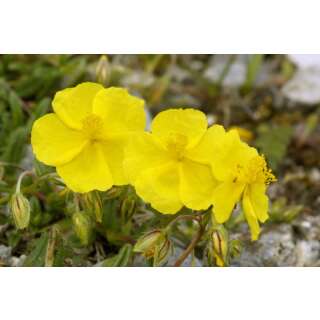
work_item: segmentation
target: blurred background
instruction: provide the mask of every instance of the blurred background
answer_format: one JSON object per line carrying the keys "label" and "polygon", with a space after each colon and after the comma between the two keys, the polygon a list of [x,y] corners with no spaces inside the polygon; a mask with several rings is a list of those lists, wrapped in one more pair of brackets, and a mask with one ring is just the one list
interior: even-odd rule
{"label": "blurred background", "polygon": [[[51,110],[51,101],[56,91],[86,81],[96,81],[108,86],[120,86],[128,88],[130,92],[145,99],[149,120],[160,111],[170,107],[191,107],[200,109],[207,114],[209,122],[222,124],[227,128],[236,128],[243,140],[256,147],[263,153],[277,176],[278,182],[271,185],[269,194],[271,199],[270,218],[258,242],[252,243],[248,240],[241,257],[232,262],[236,266],[320,266],[320,59],[320,55],[260,55],[0,55],[0,62],[0,259],[8,265],[18,265],[24,248],[18,245],[19,241],[17,233],[8,230],[5,207],[1,201],[1,193],[16,182],[17,172],[14,166],[30,169],[34,162],[30,146],[30,132],[33,121]],[[234,231],[242,238],[246,224]],[[1,166],[1,163],[8,163],[12,166]]]}

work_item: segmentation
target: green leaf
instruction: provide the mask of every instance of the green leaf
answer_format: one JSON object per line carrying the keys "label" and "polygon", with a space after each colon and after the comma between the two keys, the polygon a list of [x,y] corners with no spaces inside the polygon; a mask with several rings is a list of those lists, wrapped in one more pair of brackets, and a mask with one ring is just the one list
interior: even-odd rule
{"label": "green leaf", "polygon": [[265,125],[260,127],[258,137],[255,142],[256,146],[260,149],[261,153],[265,155],[268,163],[273,170],[276,170],[279,165],[286,154],[289,143],[292,136],[293,131],[292,127],[287,125],[279,126],[271,126]]}
{"label": "green leaf", "polygon": [[12,126],[14,128],[19,126],[23,124],[24,117],[23,114],[23,103],[21,99],[12,91],[10,91],[9,96],[9,105],[11,110]]}
{"label": "green leaf", "polygon": [[34,248],[29,255],[28,255],[24,264],[24,266],[29,267],[39,267],[44,266],[49,236],[47,232],[44,232],[39,239],[38,238],[35,242]]}
{"label": "green leaf", "polygon": [[254,84],[255,80],[260,69],[261,65],[263,61],[263,54],[255,54],[250,56],[250,59],[247,67],[247,71],[246,78],[245,82],[243,86],[243,89],[245,93],[249,92],[252,88]]}
{"label": "green leaf", "polygon": [[120,250],[118,254],[110,258],[106,259],[100,263],[95,266],[106,267],[127,267],[131,259],[133,251],[133,246],[130,244],[125,244]]}

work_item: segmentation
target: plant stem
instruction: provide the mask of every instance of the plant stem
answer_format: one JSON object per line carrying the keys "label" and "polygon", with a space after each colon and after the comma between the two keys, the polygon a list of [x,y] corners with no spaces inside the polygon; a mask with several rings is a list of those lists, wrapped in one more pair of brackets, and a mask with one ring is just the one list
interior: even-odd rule
{"label": "plant stem", "polygon": [[174,265],[175,267],[179,267],[193,250],[201,238],[205,230],[205,228],[202,224],[201,221],[197,220],[199,224],[199,229],[197,233],[192,240],[189,245],[176,261]]}
{"label": "plant stem", "polygon": [[22,179],[26,176],[28,175],[33,176],[34,174],[34,172],[32,171],[25,171],[19,176],[18,181],[16,187],[16,193],[19,193],[21,188]]}

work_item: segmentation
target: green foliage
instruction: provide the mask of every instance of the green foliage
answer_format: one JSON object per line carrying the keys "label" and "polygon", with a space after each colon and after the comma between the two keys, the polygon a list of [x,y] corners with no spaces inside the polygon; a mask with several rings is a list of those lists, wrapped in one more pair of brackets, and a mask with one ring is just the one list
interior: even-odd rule
{"label": "green foliage", "polygon": [[39,267],[44,266],[47,247],[49,238],[49,236],[47,232],[43,232],[40,237],[34,241],[33,249],[27,257],[25,261],[24,266],[29,267]]}
{"label": "green foliage", "polygon": [[290,142],[292,135],[293,131],[292,127],[287,125],[277,126],[264,125],[259,128],[259,133],[258,137],[255,142],[256,145],[265,156],[270,166],[273,170],[277,170],[278,167],[282,160],[286,156],[287,148]]}

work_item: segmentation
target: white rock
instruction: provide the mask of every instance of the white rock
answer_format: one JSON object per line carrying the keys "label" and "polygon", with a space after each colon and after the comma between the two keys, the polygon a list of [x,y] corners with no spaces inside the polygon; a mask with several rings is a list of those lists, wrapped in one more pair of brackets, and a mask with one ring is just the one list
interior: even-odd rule
{"label": "white rock", "polygon": [[[246,76],[248,59],[248,55],[237,55],[229,70],[223,80],[222,85],[228,87],[240,87],[244,83]],[[219,80],[224,69],[230,58],[230,55],[215,55],[212,60],[211,64],[204,73],[205,78],[214,83]]]}
{"label": "white rock", "polygon": [[287,82],[282,89],[284,95],[291,100],[302,103],[312,105],[320,102],[320,69],[314,68],[310,69],[301,69],[296,72],[292,79]]}
{"label": "white rock", "polygon": [[304,69],[316,67],[316,68],[320,68],[320,55],[318,54],[289,54],[288,56],[291,61],[300,69]]}

